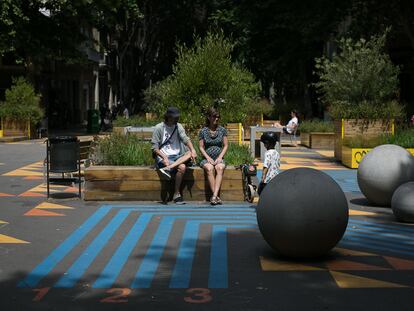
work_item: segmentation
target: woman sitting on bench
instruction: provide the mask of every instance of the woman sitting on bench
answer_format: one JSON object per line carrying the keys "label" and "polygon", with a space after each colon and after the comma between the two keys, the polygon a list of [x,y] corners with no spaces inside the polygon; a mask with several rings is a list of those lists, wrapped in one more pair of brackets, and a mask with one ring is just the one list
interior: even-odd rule
{"label": "woman sitting on bench", "polygon": [[200,165],[205,171],[207,175],[212,195],[210,202],[213,205],[222,204],[222,201],[219,196],[219,193],[225,168],[224,157],[227,151],[228,147],[227,130],[223,127],[219,125],[220,114],[218,112],[215,108],[211,108],[207,111],[206,118],[206,126],[202,128],[199,134],[199,139],[200,151],[204,159],[200,163]]}

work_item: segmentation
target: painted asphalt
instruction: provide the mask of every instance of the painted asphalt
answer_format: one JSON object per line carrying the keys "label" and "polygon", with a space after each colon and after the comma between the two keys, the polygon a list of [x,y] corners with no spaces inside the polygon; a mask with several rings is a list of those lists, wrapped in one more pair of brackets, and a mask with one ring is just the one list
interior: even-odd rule
{"label": "painted asphalt", "polygon": [[[0,310],[89,310],[93,309],[152,310],[191,310],[196,309],[245,310],[411,310],[414,291],[414,226],[395,222],[390,209],[370,207],[359,191],[354,171],[345,169],[307,150],[287,149],[283,160],[288,166],[300,165],[297,161],[318,167],[335,179],[345,192],[351,207],[349,224],[343,239],[330,254],[317,260],[295,261],[277,257],[263,240],[257,227],[254,204],[233,203],[214,208],[204,204],[188,204],[183,206],[163,205],[131,202],[96,203],[70,199],[46,201],[44,196],[42,155],[44,144],[26,144],[0,145],[0,293]],[[71,187],[55,187],[52,191],[70,194],[76,190]],[[310,161],[304,161],[305,152],[309,153]]]}

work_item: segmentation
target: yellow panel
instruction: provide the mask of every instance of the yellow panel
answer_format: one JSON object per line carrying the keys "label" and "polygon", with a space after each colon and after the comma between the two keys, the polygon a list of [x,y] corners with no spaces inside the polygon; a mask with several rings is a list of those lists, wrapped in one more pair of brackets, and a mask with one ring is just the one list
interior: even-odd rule
{"label": "yellow panel", "polygon": [[336,283],[340,288],[403,288],[408,286],[406,286],[394,283],[382,281],[353,275],[334,271],[330,271],[330,272]]}
{"label": "yellow panel", "polygon": [[370,253],[357,251],[348,249],[340,248],[337,247],[336,249],[335,247],[333,251],[338,253],[343,256],[379,256],[376,254]]}
{"label": "yellow panel", "polygon": [[260,256],[260,261],[262,270],[265,271],[321,271],[325,270],[325,269],[309,266],[303,264],[299,264],[292,262],[282,261],[274,259],[266,258]]}
{"label": "yellow panel", "polygon": [[350,209],[349,211],[349,215],[354,216],[374,216],[378,215],[377,213],[362,211],[358,210],[354,210]]}
{"label": "yellow panel", "polygon": [[22,240],[11,237],[6,235],[0,234],[0,244],[28,244],[29,242]]}
{"label": "yellow panel", "polygon": [[48,202],[45,202],[41,203],[34,208],[39,209],[74,209],[71,207],[58,204],[56,204]]}

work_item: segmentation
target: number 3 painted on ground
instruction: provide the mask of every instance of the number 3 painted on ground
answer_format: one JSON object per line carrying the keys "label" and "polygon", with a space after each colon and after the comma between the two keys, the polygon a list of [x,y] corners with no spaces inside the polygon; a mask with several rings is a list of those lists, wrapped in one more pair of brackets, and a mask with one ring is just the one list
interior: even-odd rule
{"label": "number 3 painted on ground", "polygon": [[131,291],[131,289],[127,288],[113,288],[106,291],[106,293],[110,294],[115,294],[111,296],[103,299],[99,302],[106,303],[124,303],[128,302],[128,299],[123,299],[121,298],[125,298],[130,295]]}
{"label": "number 3 painted on ground", "polygon": [[205,288],[191,288],[185,292],[191,296],[184,297],[184,301],[188,303],[207,303],[212,301],[212,298],[210,290]]}

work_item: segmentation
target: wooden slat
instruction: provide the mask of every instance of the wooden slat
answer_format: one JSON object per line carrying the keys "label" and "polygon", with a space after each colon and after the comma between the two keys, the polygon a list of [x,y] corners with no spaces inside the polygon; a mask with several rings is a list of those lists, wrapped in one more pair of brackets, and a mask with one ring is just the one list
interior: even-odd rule
{"label": "wooden slat", "polygon": [[[92,166],[85,169],[85,180],[155,180],[160,180],[159,172],[153,169],[147,167],[125,166]],[[183,179],[187,180],[200,179],[204,179],[205,175],[204,171],[200,168],[188,168]],[[224,173],[226,179],[236,179],[236,180],[241,178],[241,171],[237,170],[233,167],[228,167]]]}
{"label": "wooden slat", "polygon": [[[169,181],[156,181],[144,180],[140,181],[134,180],[120,180],[106,181],[96,180],[94,181],[88,181],[85,187],[87,191],[93,190],[116,191],[153,191],[151,190],[158,191],[165,188],[173,188],[173,182]],[[207,180],[201,179],[200,180],[190,181],[184,181],[181,188],[185,188],[188,190],[200,190],[209,191],[209,185]],[[238,190],[242,191],[243,189],[242,180],[232,180],[224,179],[222,183],[221,190]]]}

